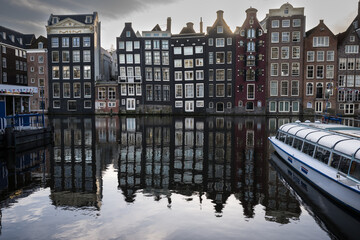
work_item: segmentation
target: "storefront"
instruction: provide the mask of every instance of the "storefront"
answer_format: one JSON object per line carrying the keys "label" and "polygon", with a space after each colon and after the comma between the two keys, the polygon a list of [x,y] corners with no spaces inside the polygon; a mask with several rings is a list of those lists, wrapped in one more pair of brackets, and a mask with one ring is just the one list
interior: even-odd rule
{"label": "storefront", "polygon": [[16,115],[17,114],[29,113],[30,111],[29,97],[38,92],[38,88],[36,87],[21,86],[15,85],[10,85],[0,84],[0,117]]}

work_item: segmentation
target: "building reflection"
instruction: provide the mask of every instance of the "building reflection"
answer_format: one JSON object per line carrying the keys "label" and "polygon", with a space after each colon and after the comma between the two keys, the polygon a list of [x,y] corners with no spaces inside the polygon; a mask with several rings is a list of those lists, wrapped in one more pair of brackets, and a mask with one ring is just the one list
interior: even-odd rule
{"label": "building reflection", "polygon": [[[266,220],[287,223],[291,219],[298,219],[301,212],[298,202],[283,183],[279,181],[274,170],[269,168],[268,157],[269,147],[267,142],[267,136],[272,133],[272,122],[265,118],[247,118],[219,117],[212,117],[124,117],[120,118],[120,151],[118,159],[118,176],[119,188],[123,192],[125,201],[132,203],[136,201],[136,194],[140,192],[157,200],[164,198],[168,199],[168,208],[172,205],[171,196],[174,192],[183,195],[187,201],[197,200],[201,204],[204,198],[211,200],[216,216],[221,217],[229,197],[233,194],[243,207],[243,215],[247,218],[253,218],[255,214],[254,208],[259,204],[265,207]],[[285,119],[280,120],[276,119],[276,123],[290,121]]]}
{"label": "building reflection", "polygon": [[102,187],[100,165],[96,160],[95,155],[95,121],[94,117],[82,117],[84,116],[70,117],[65,116],[51,119],[51,122],[54,129],[54,145],[51,152],[51,193],[50,197],[55,206],[60,206],[69,208],[74,207],[79,208],[84,207],[88,207],[96,209],[100,209],[102,196]]}

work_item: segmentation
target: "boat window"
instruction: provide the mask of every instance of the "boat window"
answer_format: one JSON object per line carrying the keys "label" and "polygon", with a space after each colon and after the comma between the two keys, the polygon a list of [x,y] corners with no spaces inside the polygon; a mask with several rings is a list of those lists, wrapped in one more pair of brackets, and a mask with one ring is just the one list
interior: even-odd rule
{"label": "boat window", "polygon": [[286,144],[292,146],[292,143],[294,138],[292,136],[288,135],[285,142]]}
{"label": "boat window", "polygon": [[294,141],[293,147],[299,150],[301,150],[303,142],[302,140],[295,138]]}
{"label": "boat window", "polygon": [[316,150],[314,158],[326,164],[328,163],[329,157],[330,155],[330,151],[327,150],[323,148],[319,147],[317,147]]}
{"label": "boat window", "polygon": [[348,174],[349,167],[350,163],[350,159],[346,158],[347,157],[342,157],[341,161],[339,165],[339,171],[344,173],[347,174]]}
{"label": "boat window", "polygon": [[351,166],[349,174],[350,176],[358,180],[360,180],[360,163],[356,161],[353,161],[351,165]]}
{"label": "boat window", "polygon": [[278,131],[277,138],[278,140],[284,142],[285,140],[286,134],[279,132]]}
{"label": "boat window", "polygon": [[342,156],[339,155],[335,153],[333,153],[332,158],[332,160],[330,166],[334,168],[334,169],[338,169],[339,164],[341,160]]}
{"label": "boat window", "polygon": [[304,142],[303,150],[302,150],[304,153],[309,155],[312,156],[315,148],[315,146],[307,142]]}

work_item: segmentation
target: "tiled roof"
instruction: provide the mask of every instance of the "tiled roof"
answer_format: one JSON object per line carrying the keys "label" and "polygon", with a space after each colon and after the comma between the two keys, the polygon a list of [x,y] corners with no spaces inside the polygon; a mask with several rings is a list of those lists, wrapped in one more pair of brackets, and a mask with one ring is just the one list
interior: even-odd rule
{"label": "tiled roof", "polygon": [[[28,48],[31,44],[34,39],[35,39],[35,35],[33,34],[26,34],[20,33],[16,31],[12,30],[2,26],[0,26],[0,42],[3,43],[21,48]],[[5,35],[5,39],[3,38]]]}

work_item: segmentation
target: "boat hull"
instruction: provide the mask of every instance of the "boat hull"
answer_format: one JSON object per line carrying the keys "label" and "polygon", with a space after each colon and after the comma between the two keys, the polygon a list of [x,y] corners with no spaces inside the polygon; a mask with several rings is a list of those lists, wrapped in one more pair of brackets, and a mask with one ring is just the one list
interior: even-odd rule
{"label": "boat hull", "polygon": [[325,174],[312,167],[309,163],[306,163],[299,158],[304,154],[295,149],[291,148],[292,152],[291,154],[289,150],[289,146],[278,140],[274,137],[270,137],[269,139],[275,150],[293,170],[300,174],[320,190],[326,194],[331,197],[336,201],[347,208],[360,214],[360,190],[349,187],[337,180],[332,177]]}

